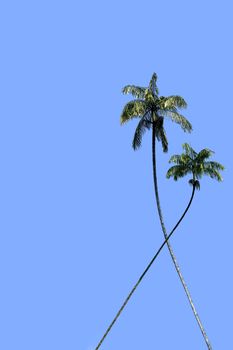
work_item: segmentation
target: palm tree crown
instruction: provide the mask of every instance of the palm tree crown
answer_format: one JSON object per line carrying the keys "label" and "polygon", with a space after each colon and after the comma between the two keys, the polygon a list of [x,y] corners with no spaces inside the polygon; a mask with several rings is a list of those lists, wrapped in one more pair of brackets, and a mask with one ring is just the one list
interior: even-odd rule
{"label": "palm tree crown", "polygon": [[188,120],[182,115],[178,113],[178,108],[186,108],[187,104],[183,98],[177,95],[167,96],[169,97],[159,96],[159,91],[157,85],[157,75],[154,73],[147,88],[131,85],[127,85],[122,90],[124,94],[130,94],[136,98],[126,104],[121,115],[121,125],[134,118],[139,117],[140,119],[133,138],[133,146],[134,150],[138,149],[141,145],[142,137],[146,130],[148,130],[154,125],[156,130],[155,134],[156,138],[162,143],[163,152],[167,152],[168,148],[168,142],[163,125],[165,116],[169,118],[180,125],[184,131],[191,132],[192,126]]}
{"label": "palm tree crown", "polygon": [[173,177],[176,182],[180,178],[181,178],[190,173],[193,177],[189,182],[190,184],[195,186],[198,189],[200,189],[200,184],[198,180],[204,175],[207,175],[214,179],[218,181],[223,181],[219,171],[224,169],[223,165],[217,162],[208,160],[213,154],[214,152],[207,148],[203,149],[198,153],[194,151],[194,149],[188,144],[186,143],[182,146],[185,152],[180,155],[173,155],[170,159],[169,163],[175,163],[175,165],[170,168],[167,173],[167,178]]}

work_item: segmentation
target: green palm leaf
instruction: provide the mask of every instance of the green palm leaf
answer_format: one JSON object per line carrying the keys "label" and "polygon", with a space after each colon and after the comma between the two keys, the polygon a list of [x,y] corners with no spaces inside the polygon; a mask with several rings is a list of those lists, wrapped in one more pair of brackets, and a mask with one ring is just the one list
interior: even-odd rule
{"label": "green palm leaf", "polygon": [[168,150],[168,142],[165,130],[163,126],[163,122],[164,122],[163,118],[159,117],[155,123],[156,127],[156,129],[155,134],[159,142],[160,140],[162,144],[163,152],[165,152],[165,154]]}
{"label": "green palm leaf", "polygon": [[149,86],[150,91],[156,95],[160,94],[159,93],[159,91],[157,85],[157,74],[155,73],[154,72],[150,81]]}
{"label": "green palm leaf", "polygon": [[192,126],[191,124],[184,116],[173,110],[160,109],[158,113],[163,116],[165,117],[169,117],[172,121],[180,125],[183,130],[183,131],[187,132],[191,132],[192,130]]}
{"label": "green palm leaf", "polygon": [[142,141],[142,137],[145,132],[151,128],[152,124],[147,119],[146,121],[147,112],[142,119],[139,122],[135,131],[135,132],[132,144],[134,150],[136,150],[139,148],[140,148]]}
{"label": "green palm leaf", "polygon": [[206,175],[208,175],[212,178],[218,180],[216,181],[221,181],[223,180],[221,174],[220,176],[219,170],[224,170],[224,168],[220,163],[214,162],[205,162],[203,165],[203,173]]}
{"label": "green palm leaf", "polygon": [[175,95],[170,95],[172,96],[164,97],[162,99],[161,108],[166,109],[181,108],[185,108],[187,107],[187,103],[186,102],[181,96]]}
{"label": "green palm leaf", "polygon": [[145,101],[137,99],[138,100],[134,100],[127,103],[124,108],[120,118],[121,124],[123,124],[128,121],[136,117],[141,117],[145,114],[147,105]]}
{"label": "green palm leaf", "polygon": [[197,157],[197,153],[194,150],[188,143],[184,143],[182,146],[183,150],[184,148],[185,154],[186,155],[188,155],[191,159],[195,159],[193,158]]}
{"label": "green palm leaf", "polygon": [[170,158],[169,163],[174,163],[180,165],[185,165],[189,162],[193,160],[186,154],[181,154],[183,155],[174,155]]}
{"label": "green palm leaf", "polygon": [[207,159],[215,153],[209,149],[205,149],[201,150],[198,154],[197,159],[196,157],[197,162],[202,162],[206,159]]}
{"label": "green palm leaf", "polygon": [[122,92],[125,94],[130,94],[134,97],[138,99],[143,99],[145,95],[146,88],[133,85],[129,85],[125,86],[122,90]]}
{"label": "green palm leaf", "polygon": [[208,166],[216,170],[223,170],[225,169],[224,166],[217,162],[210,161],[206,161],[205,164],[205,166]]}
{"label": "green palm leaf", "polygon": [[184,165],[175,165],[171,167],[170,167],[167,173],[166,177],[168,178],[173,177],[176,182],[179,178],[183,177],[189,173],[193,172],[192,171],[191,169]]}
{"label": "green palm leaf", "polygon": [[224,180],[223,179],[217,170],[211,169],[206,169],[206,167],[203,171],[203,172],[205,175],[209,175],[212,179],[215,179],[220,182],[220,181]]}

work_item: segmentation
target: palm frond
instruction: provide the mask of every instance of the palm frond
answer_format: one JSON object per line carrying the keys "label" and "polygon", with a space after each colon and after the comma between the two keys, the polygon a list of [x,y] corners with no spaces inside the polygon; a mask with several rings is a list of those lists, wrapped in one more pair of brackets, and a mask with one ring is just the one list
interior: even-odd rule
{"label": "palm frond", "polygon": [[169,163],[173,163],[178,164],[176,165],[182,164],[181,157],[182,156],[177,154],[172,156],[171,157],[169,161]]}
{"label": "palm frond", "polygon": [[207,159],[213,155],[215,153],[209,149],[205,148],[206,149],[201,150],[198,154],[196,158],[197,163],[198,162],[202,162],[206,159]]}
{"label": "palm frond", "polygon": [[191,132],[192,130],[192,126],[190,122],[182,115],[177,112],[173,111],[175,110],[170,110],[160,109],[158,113],[163,116],[165,117],[169,117],[172,121],[180,125],[182,129],[186,132]]}
{"label": "palm frond", "polygon": [[183,150],[184,148],[185,154],[187,154],[191,159],[195,159],[193,158],[197,157],[197,152],[193,151],[195,150],[187,143],[184,143],[182,146]]}
{"label": "palm frond", "polygon": [[164,97],[163,96],[162,102],[162,106],[160,106],[164,109],[172,109],[177,107],[178,108],[186,108],[187,106],[187,104],[183,97],[176,95],[170,95],[172,96]]}
{"label": "palm frond", "polygon": [[220,170],[224,170],[225,168],[223,165],[217,162],[213,161],[208,161],[204,163],[205,165],[206,166],[211,167],[211,168],[219,171]]}
{"label": "palm frond", "polygon": [[212,178],[216,179],[217,181],[221,181],[223,180],[222,177],[219,172],[220,170],[224,170],[224,166],[217,162],[211,161],[207,162],[204,162],[203,164],[203,168],[202,170],[204,174],[208,175]]}
{"label": "palm frond", "polygon": [[165,130],[163,127],[159,132],[158,136],[159,140],[161,140],[163,152],[167,153],[168,151],[168,142]]}
{"label": "palm frond", "polygon": [[168,178],[173,177],[176,182],[178,179],[183,177],[189,173],[193,172],[192,171],[192,170],[184,165],[173,165],[167,172],[166,177]]}
{"label": "palm frond", "polygon": [[138,99],[143,99],[145,97],[145,93],[146,89],[145,87],[141,87],[133,85],[129,85],[125,86],[122,90],[123,94],[130,94],[134,97]]}
{"label": "palm frond", "polygon": [[169,163],[174,163],[178,165],[181,165],[188,164],[188,162],[191,162],[191,159],[189,155],[185,154],[180,154],[182,155],[174,155],[170,158]]}
{"label": "palm frond", "polygon": [[137,99],[129,102],[126,104],[123,110],[120,118],[121,124],[123,124],[133,118],[137,117],[141,117],[145,114],[146,110],[146,102],[142,100]]}
{"label": "palm frond", "polygon": [[136,150],[139,148],[140,148],[142,141],[142,137],[145,132],[150,129],[152,125],[151,122],[146,119],[147,115],[147,112],[142,119],[139,122],[135,131],[132,144],[134,150]]}
{"label": "palm frond", "polygon": [[205,175],[209,175],[211,178],[215,179],[220,182],[221,181],[223,181],[223,179],[219,172],[215,169],[208,168],[204,167],[203,172]]}
{"label": "palm frond", "polygon": [[153,105],[155,105],[157,99],[157,95],[154,94],[150,89],[146,89],[145,94],[145,100],[148,104]]}
{"label": "palm frond", "polygon": [[155,125],[155,135],[157,138],[159,142],[160,140],[162,144],[163,152],[165,152],[165,154],[168,150],[168,142],[165,130],[163,126],[164,120],[162,117],[160,117],[156,120]]}
{"label": "palm frond", "polygon": [[159,94],[159,91],[157,85],[157,74],[155,73],[154,72],[150,81],[149,86],[150,91],[157,95]]}

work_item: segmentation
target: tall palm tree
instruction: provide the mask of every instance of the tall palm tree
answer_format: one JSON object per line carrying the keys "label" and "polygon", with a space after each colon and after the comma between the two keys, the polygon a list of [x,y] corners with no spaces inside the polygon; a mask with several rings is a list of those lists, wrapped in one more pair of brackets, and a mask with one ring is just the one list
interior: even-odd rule
{"label": "tall palm tree", "polygon": [[[132,145],[135,150],[141,147],[142,137],[146,130],[152,129],[152,154],[153,170],[154,188],[158,212],[159,217],[165,240],[168,237],[164,221],[160,202],[157,177],[156,162],[156,139],[162,143],[162,148],[164,152],[168,152],[168,142],[164,128],[164,121],[166,117],[179,124],[185,132],[191,132],[192,127],[189,121],[182,115],[178,111],[179,108],[186,108],[187,105],[184,99],[180,96],[174,95],[166,97],[162,96],[159,96],[159,91],[157,85],[157,76],[154,72],[147,88],[133,85],[128,85],[123,88],[123,94],[130,94],[136,98],[126,104],[121,115],[121,124],[123,124],[134,118],[141,118],[136,128]],[[190,293],[179,266],[175,255],[169,241],[166,242],[167,246],[176,270],[181,282],[193,312],[195,318],[205,339],[208,349],[211,349],[207,336],[195,307]]]}
{"label": "tall palm tree", "polygon": [[157,81],[157,76],[154,72],[150,81],[148,88],[131,85],[127,85],[122,90],[124,94],[131,94],[136,98],[126,104],[121,115],[121,124],[123,124],[134,118],[141,118],[135,131],[132,145],[135,150],[140,148],[143,134],[147,130],[152,129],[153,139],[157,138],[162,144],[163,152],[168,152],[168,142],[164,128],[164,119],[167,118],[179,124],[184,131],[191,132],[192,127],[189,121],[182,115],[178,113],[178,108],[186,108],[187,104],[183,98],[177,95],[167,96],[169,97],[159,96],[159,91],[156,83]]}
{"label": "tall palm tree", "polygon": [[[200,184],[199,179],[204,175],[208,175],[212,178],[222,181],[222,178],[218,170],[224,170],[224,167],[219,163],[207,160],[214,152],[208,149],[204,149],[197,153],[192,149],[193,148],[186,143],[183,146],[185,153],[180,155],[176,155],[172,156],[169,162],[177,164],[169,169],[167,173],[167,178],[173,177],[175,181],[191,172],[193,178],[188,181],[192,186],[192,192],[191,197],[187,206],[184,212],[179,220],[175,226],[164,241],[151,260],[133,287],[120,308],[101,339],[98,344],[95,350],[98,350],[106,337],[122,312],[125,307],[150,268],[160,253],[164,246],[168,241],[171,237],[185,216],[189,209],[191,205],[194,195],[196,189],[200,190]],[[211,349],[211,346],[205,333],[204,332],[204,336],[207,343],[209,349]]]}

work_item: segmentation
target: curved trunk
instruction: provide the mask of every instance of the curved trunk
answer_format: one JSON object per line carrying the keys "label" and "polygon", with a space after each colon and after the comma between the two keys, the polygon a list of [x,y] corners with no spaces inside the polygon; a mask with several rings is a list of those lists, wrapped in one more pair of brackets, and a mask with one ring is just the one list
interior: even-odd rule
{"label": "curved trunk", "polygon": [[[181,272],[175,256],[169,241],[167,239],[166,243],[173,262],[176,270],[181,282],[187,297],[195,318],[201,331],[207,346],[209,350],[212,350],[212,348],[206,333],[200,319],[195,307],[190,293],[186,283]],[[156,158],[155,145],[156,141],[155,128],[156,128],[155,123],[153,123],[152,136],[152,153],[153,169],[154,187],[157,206],[160,221],[162,229],[165,239],[168,237],[163,219],[162,211],[161,209],[158,190],[157,176],[156,167]]]}
{"label": "curved trunk", "polygon": [[103,336],[99,342],[95,350],[98,350],[106,337],[117,320],[120,315],[132,296],[135,291],[156,259],[165,245],[168,241],[172,235],[183,219],[189,208],[192,202],[194,196],[195,190],[195,185],[193,185],[193,188],[190,200],[184,212],[179,220],[175,226],[166,238],[149,263],[130,292],[119,310]]}

